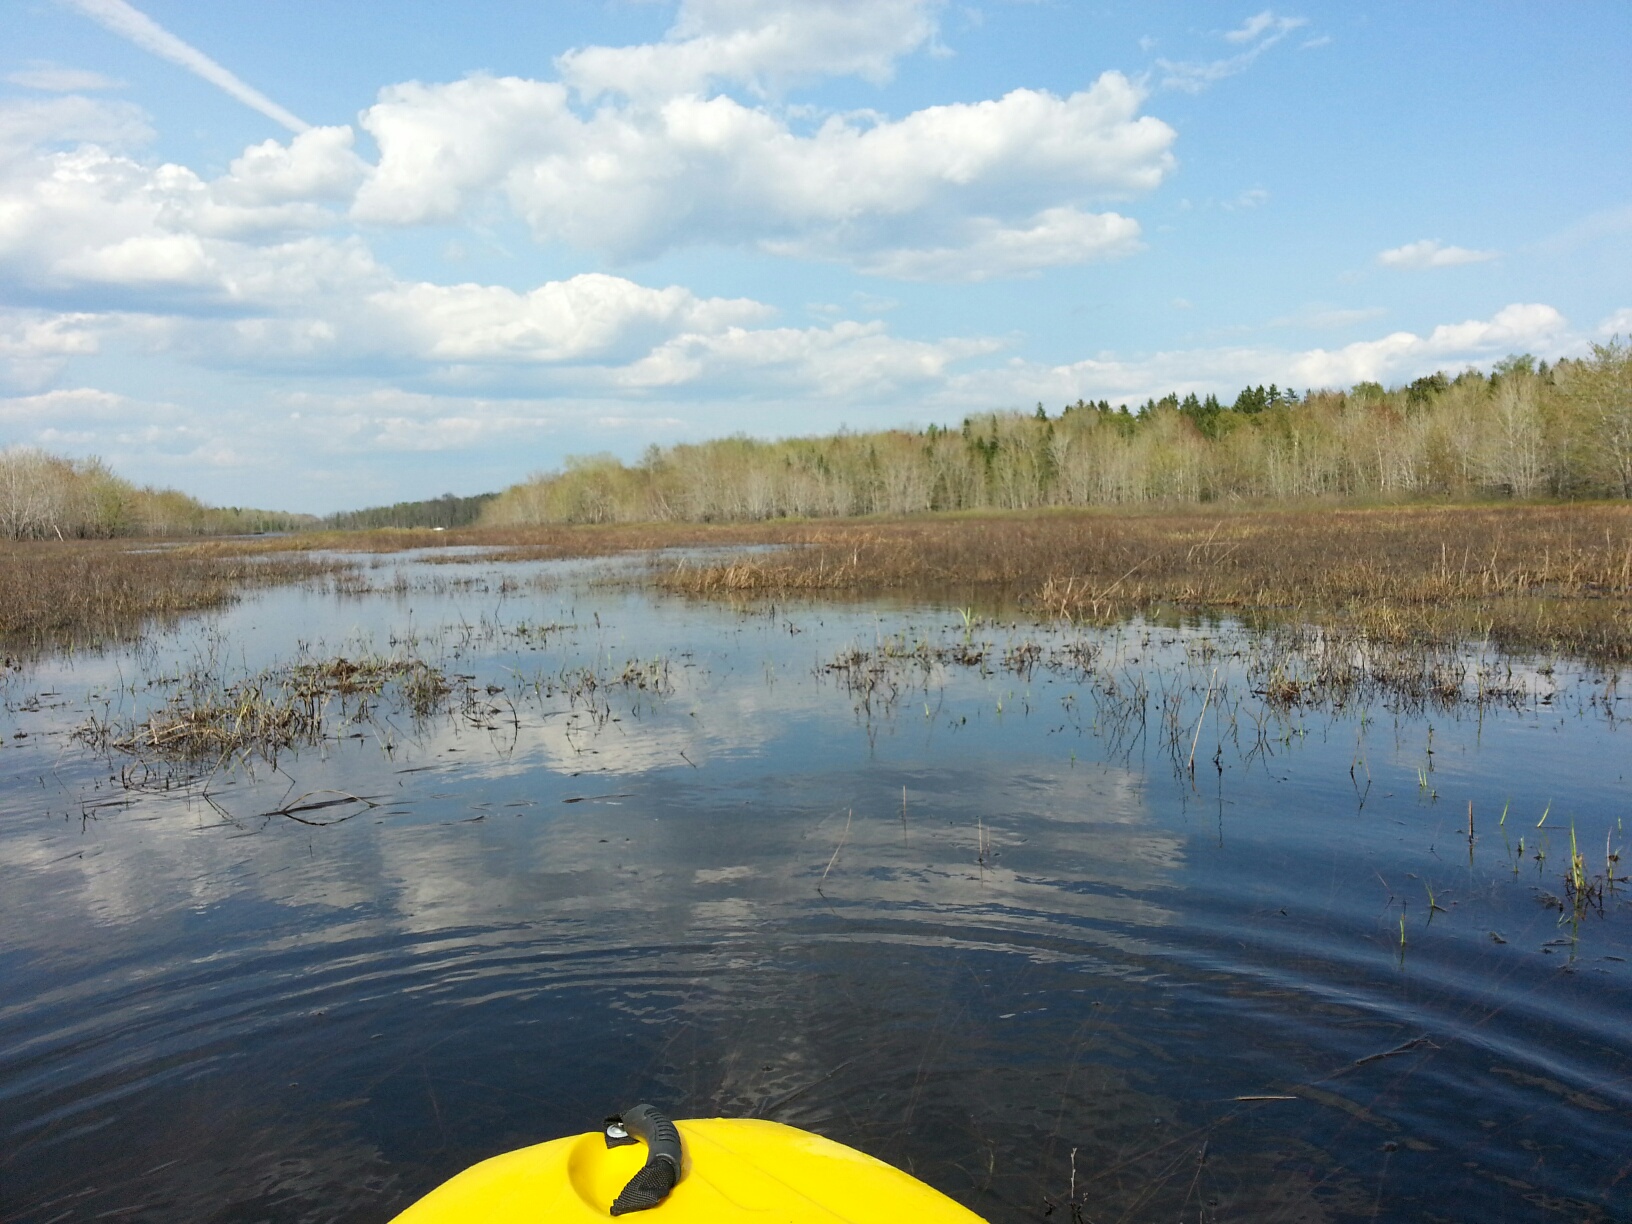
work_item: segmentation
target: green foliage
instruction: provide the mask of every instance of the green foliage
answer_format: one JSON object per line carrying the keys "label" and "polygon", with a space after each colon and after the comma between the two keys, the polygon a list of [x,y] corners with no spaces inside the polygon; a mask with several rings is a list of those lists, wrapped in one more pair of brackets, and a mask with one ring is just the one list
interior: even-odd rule
{"label": "green foliage", "polygon": [[1435,372],[1434,374],[1416,379],[1408,385],[1405,391],[1405,397],[1407,404],[1413,407],[1421,407],[1430,403],[1447,390],[1450,384],[1444,372]]}
{"label": "green foliage", "polygon": [[1269,393],[1260,385],[1255,388],[1249,387],[1242,390],[1231,407],[1233,411],[1246,415],[1253,415],[1261,412],[1270,405]]}
{"label": "green foliage", "polygon": [[438,528],[447,529],[468,526],[478,522],[485,507],[499,495],[488,493],[467,497],[459,497],[451,493],[446,493],[438,498],[400,503],[332,514],[322,521],[324,526],[340,530],[366,530],[386,528]]}

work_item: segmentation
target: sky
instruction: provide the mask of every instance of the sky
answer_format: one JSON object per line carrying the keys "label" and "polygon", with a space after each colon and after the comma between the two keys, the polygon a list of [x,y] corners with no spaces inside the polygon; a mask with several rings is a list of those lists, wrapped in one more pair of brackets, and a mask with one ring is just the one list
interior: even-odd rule
{"label": "sky", "polygon": [[1547,4],[1465,0],[1248,5],[991,0],[590,0],[358,3],[353,0],[0,0],[0,444],[103,459],[127,479],[182,489],[211,503],[314,512],[498,489],[584,453],[637,459],[648,447],[743,433],[761,438],[958,422],[972,412],[1210,391],[1230,400],[1244,384],[1337,388],[1489,365],[1513,352],[1555,359],[1632,332],[1632,11],[1623,0]]}

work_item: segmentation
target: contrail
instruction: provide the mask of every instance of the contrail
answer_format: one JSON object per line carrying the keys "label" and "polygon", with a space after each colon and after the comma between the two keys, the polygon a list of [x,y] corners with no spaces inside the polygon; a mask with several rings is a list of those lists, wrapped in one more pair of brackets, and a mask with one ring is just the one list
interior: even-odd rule
{"label": "contrail", "polygon": [[63,4],[84,14],[108,29],[147,50],[187,69],[252,108],[296,133],[307,131],[311,126],[274,102],[200,51],[174,35],[123,0],[58,0]]}

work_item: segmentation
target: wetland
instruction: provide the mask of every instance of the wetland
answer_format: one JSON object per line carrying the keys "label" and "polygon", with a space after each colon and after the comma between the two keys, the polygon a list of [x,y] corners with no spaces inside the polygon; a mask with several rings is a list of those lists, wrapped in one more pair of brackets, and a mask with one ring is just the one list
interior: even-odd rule
{"label": "wetland", "polygon": [[8,615],[0,689],[0,1185],[0,1220],[382,1220],[485,1155],[587,1128],[640,1099],[678,1116],[754,1115],[813,1129],[906,1168],[992,1221],[1622,1220],[1632,1216],[1632,889],[1623,855],[1632,783],[1620,670],[1628,656],[1632,520],[1620,506],[1147,515],[1044,515],[833,523],[456,532],[311,535],[139,551],[126,544],[13,545],[3,558]]}

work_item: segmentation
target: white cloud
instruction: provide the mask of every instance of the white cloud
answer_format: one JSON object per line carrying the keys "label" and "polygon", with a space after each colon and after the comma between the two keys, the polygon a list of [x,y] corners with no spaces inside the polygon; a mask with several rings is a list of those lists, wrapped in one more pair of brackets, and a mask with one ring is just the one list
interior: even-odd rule
{"label": "white cloud", "polygon": [[[984,280],[1118,256],[1138,248],[1138,221],[1097,205],[1149,192],[1173,170],[1174,129],[1141,111],[1144,90],[1115,71],[1068,97],[1022,88],[996,99],[928,107],[897,118],[861,112],[804,118],[693,91],[717,79],[768,87],[779,79],[850,72],[881,80],[897,57],[932,44],[939,0],[686,0],[666,41],[646,48],[584,48],[562,59],[571,84],[592,93],[591,52],[607,51],[621,87],[587,112],[576,108],[567,83],[478,76],[445,85],[408,83],[386,89],[361,119],[381,152],[372,168],[356,154],[351,127],[305,128],[292,139],[252,145],[218,178],[208,181],[186,166],[147,164],[139,149],[152,136],[139,109],[74,97],[0,109],[1,271],[30,292],[59,295],[98,285],[109,292],[96,305],[135,304],[143,293],[161,293],[163,308],[253,304],[263,285],[292,274],[267,267],[273,244],[349,221],[398,225],[442,224],[506,205],[538,239],[627,260],[694,245],[744,245],[903,279]],[[203,71],[198,55],[122,0],[61,0],[147,47]],[[651,61],[641,89],[616,55]],[[374,269],[366,269],[353,297],[381,289]]]}
{"label": "white cloud", "polygon": [[1271,10],[1265,10],[1247,19],[1239,28],[1224,33],[1225,40],[1234,43],[1251,43],[1267,35],[1277,39],[1307,23],[1306,19],[1282,16],[1278,16]]}
{"label": "white cloud", "polygon": [[0,419],[14,426],[28,426],[72,430],[75,426],[90,423],[100,424],[119,419],[128,410],[129,402],[124,396],[94,388],[80,387],[0,400]]}
{"label": "white cloud", "polygon": [[1566,319],[1553,307],[1542,304],[1512,304],[1488,319],[1440,325],[1425,337],[1403,330],[1377,340],[1357,342],[1335,351],[1315,350],[1299,355],[1290,365],[1291,374],[1302,385],[1347,386],[1360,381],[1382,381],[1429,372],[1443,364],[1467,364],[1521,350],[1532,350],[1555,344],[1566,330]]}
{"label": "white cloud", "polygon": [[[650,288],[621,277],[588,272],[521,291],[499,285],[411,283],[392,275],[358,236],[280,236],[279,230],[335,218],[304,197],[342,195],[358,170],[349,129],[310,129],[287,143],[253,145],[222,179],[207,183],[183,166],[152,166],[88,143],[60,153],[29,149],[0,162],[10,201],[0,216],[0,270],[12,285],[134,312],[107,316],[96,326],[142,348],[162,348],[206,366],[420,373],[450,382],[508,387],[689,382],[681,364],[717,369],[755,365],[754,353],[785,352],[792,332],[756,330],[774,311],[749,299],[702,298],[681,287]],[[906,345],[879,332],[846,331],[841,327],[800,333],[804,369],[838,369],[835,385],[856,386],[856,369],[873,370],[873,381],[950,358],[933,344]],[[10,385],[33,387],[94,343],[82,314],[14,321],[4,335]],[[1098,234],[1098,218],[1045,215],[1023,240],[1115,242],[1117,226]],[[78,128],[97,129],[97,114],[72,108],[62,113]],[[1010,264],[1043,262],[1020,242]],[[503,372],[564,366],[586,367],[553,375]],[[1005,236],[994,230],[990,245],[1002,256]],[[766,359],[786,368],[791,357]]]}
{"label": "white cloud", "polygon": [[1604,338],[1619,337],[1623,339],[1632,339],[1632,306],[1618,310],[1601,321],[1596,330],[1599,337]]}
{"label": "white cloud", "polygon": [[979,282],[995,278],[1031,275],[1052,268],[1126,255],[1142,249],[1139,223],[1115,213],[1096,214],[1068,207],[1043,210],[1027,224],[1011,228],[989,218],[975,218],[964,225],[958,244],[936,248],[902,248],[877,251],[854,260],[860,271],[907,280]]}
{"label": "white cloud", "polygon": [[[1395,384],[1437,369],[1489,363],[1509,351],[1528,350],[1551,358],[1583,347],[1552,306],[1515,304],[1486,319],[1439,326],[1421,334],[1400,332],[1329,351],[1246,346],[1178,349],[1139,356],[1104,353],[1066,364],[1044,365],[1019,358],[991,361],[1005,346],[991,337],[922,342],[893,336],[883,324],[843,322],[806,328],[720,325],[713,331],[678,332],[634,357],[581,342],[582,359],[528,364],[532,341],[509,353],[488,331],[494,316],[527,304],[493,304],[476,295],[473,321],[413,322],[437,343],[464,344],[500,378],[491,394],[473,393],[451,378],[436,392],[385,385],[342,394],[316,380],[251,403],[213,396],[197,406],[155,403],[83,386],[0,400],[0,420],[13,437],[39,446],[102,454],[120,470],[185,484],[206,496],[253,501],[244,480],[258,481],[260,502],[320,506],[398,496],[389,467],[406,455],[457,455],[482,467],[491,485],[517,478],[541,446],[594,449],[607,429],[675,439],[744,429],[763,436],[831,428],[845,420],[908,403],[913,417],[1099,398],[1136,404],[1171,391],[1232,396],[1242,385],[1346,386],[1366,378]],[[8,320],[8,343],[77,349],[115,320]],[[226,348],[201,322],[174,324],[173,344]],[[332,324],[348,357],[353,336],[375,335],[376,323],[356,319]],[[373,492],[336,500],[331,482],[342,475]],[[708,307],[670,301],[675,319]],[[571,339],[549,330],[544,337],[566,349]]]}
{"label": "white cloud", "polygon": [[[350,128],[313,128],[284,146],[271,141],[248,149],[222,178],[208,183],[183,165],[146,163],[120,148],[139,146],[150,134],[141,115],[126,106],[66,97],[52,102],[0,108],[0,272],[15,288],[58,294],[93,285],[132,294],[162,288],[172,308],[178,292],[197,302],[236,302],[251,292],[239,278],[263,282],[281,273],[265,267],[267,249],[242,243],[244,239],[280,240],[291,232],[323,229],[342,217],[317,201],[344,196],[363,169],[352,150]],[[73,145],[53,152],[50,145]]]}
{"label": "white cloud", "polygon": [[82,313],[52,315],[37,311],[0,311],[0,387],[33,392],[48,385],[62,370],[70,357],[93,354],[99,349],[95,316]]}
{"label": "white cloud", "polygon": [[378,312],[384,334],[400,339],[422,361],[494,361],[556,362],[608,357],[631,348],[645,353],[655,343],[678,332],[710,333],[769,316],[769,308],[748,300],[701,299],[679,287],[654,290],[608,274],[582,274],[565,281],[551,282],[523,295],[503,287],[470,284],[446,286],[425,283],[394,286],[371,296],[366,304]]}
{"label": "white cloud", "polygon": [[127,39],[143,49],[179,65],[219,88],[236,99],[294,132],[303,132],[309,125],[247,84],[203,53],[162,27],[124,0],[59,0],[64,6],[77,10],[112,32]]}
{"label": "white cloud", "polygon": [[[140,108],[128,103],[99,101],[81,97],[70,96],[48,100],[0,102],[0,158],[17,158],[42,146],[91,142],[117,149],[145,145],[155,135]],[[11,174],[7,173],[0,183],[9,197],[11,191]]]}
{"label": "white cloud", "polygon": [[664,42],[628,47],[590,47],[568,52],[555,61],[562,80],[590,100],[608,92],[642,98],[667,98],[703,92],[713,82],[737,82],[760,94],[774,93],[796,81],[825,76],[855,75],[878,84],[890,79],[897,59],[930,43],[937,31],[933,12],[942,5],[928,0],[685,0]]}
{"label": "white cloud", "polygon": [[[1173,128],[1137,111],[1145,95],[1125,77],[1112,71],[1068,98],[1022,88],[993,101],[929,107],[894,121],[834,115],[808,136],[796,134],[783,119],[723,96],[670,98],[658,106],[604,105],[584,119],[572,111],[561,84],[479,77],[441,86],[392,86],[361,120],[381,149],[380,162],[358,193],[353,215],[362,221],[411,224],[450,220],[487,192],[499,191],[538,238],[627,258],[694,243],[759,243],[884,271],[894,250],[956,248],[961,237],[987,244],[995,233],[1029,231],[1048,223],[1046,210],[1078,210],[1086,200],[1128,197],[1155,188],[1173,168]],[[1084,256],[1082,221],[1076,241],[1054,246],[1068,263]],[[1103,229],[1132,224],[1110,213],[1096,223]]]}
{"label": "white cloud", "polygon": [[1530,351],[1553,356],[1579,350],[1581,342],[1570,334],[1563,316],[1552,306],[1516,303],[1487,319],[1438,326],[1425,335],[1402,331],[1335,350],[1315,349],[1300,351],[1268,347],[1243,346],[1168,350],[1141,357],[1122,357],[1110,352],[1067,364],[1047,366],[1016,360],[999,367],[950,374],[928,399],[952,411],[1004,406],[1024,407],[1039,401],[1063,405],[1081,398],[1135,404],[1173,392],[1231,396],[1243,386],[1275,382],[1282,386],[1346,388],[1360,381],[1401,382],[1430,372],[1491,362],[1512,351]]}
{"label": "white cloud", "polygon": [[7,73],[5,79],[8,83],[32,90],[65,93],[109,90],[123,87],[124,83],[94,71],[65,67],[47,63],[37,63],[28,68]]}
{"label": "white cloud", "polygon": [[[183,166],[151,166],[88,143],[57,154],[30,150],[0,162],[10,201],[0,213],[0,270],[14,286],[140,312],[100,324],[148,348],[163,346],[205,365],[318,370],[370,365],[378,372],[450,371],[444,377],[503,383],[505,374],[457,373],[456,367],[545,366],[587,362],[615,371],[681,336],[700,341],[765,322],[773,311],[748,299],[703,298],[677,286],[651,288],[606,274],[581,274],[519,291],[503,286],[404,282],[380,264],[359,237],[279,237],[277,229],[334,217],[301,197],[342,194],[358,169],[348,129],[311,129],[284,145],[272,142],[251,147],[222,179],[206,183]],[[53,323],[32,317],[10,323],[3,335],[8,385],[30,388],[50,379],[70,353],[90,351],[82,314]],[[71,108],[68,119],[95,128],[93,117]]]}
{"label": "white cloud", "polygon": [[40,312],[11,311],[0,313],[0,356],[7,357],[94,353],[97,349],[97,339],[91,327],[97,317],[88,313],[51,315]]}
{"label": "white cloud", "polygon": [[610,374],[611,385],[630,390],[670,389],[704,382],[712,393],[739,391],[762,397],[768,390],[791,391],[803,398],[838,400],[883,396],[941,382],[954,362],[996,351],[1001,345],[993,340],[907,341],[890,336],[882,321],[864,323],[842,322],[826,328],[730,329],[714,335],[684,335],[659,346],[650,355]]}
{"label": "white cloud", "polygon": [[286,147],[273,139],[251,147],[231,163],[229,174],[215,186],[219,196],[240,204],[260,205],[298,201],[349,200],[366,171],[366,164],[353,152],[354,132],[349,126],[311,128],[294,137]]}
{"label": "white cloud", "polygon": [[1292,31],[1308,24],[1305,18],[1280,16],[1267,9],[1244,21],[1242,26],[1223,34],[1225,41],[1237,45],[1244,45],[1246,49],[1232,56],[1206,61],[1177,61],[1161,58],[1155,62],[1163,74],[1162,87],[1196,94],[1222,80],[1246,70],[1261,54],[1281,41]]}
{"label": "white cloud", "polygon": [[1500,252],[1489,250],[1478,250],[1446,245],[1436,239],[1425,239],[1380,252],[1376,260],[1384,266],[1412,270],[1448,267],[1485,262],[1499,258]]}
{"label": "white cloud", "polygon": [[1247,210],[1259,207],[1269,200],[1271,194],[1264,188],[1251,188],[1242,191],[1231,200],[1225,202],[1221,205],[1226,211]]}
{"label": "white cloud", "polygon": [[207,252],[203,240],[194,234],[173,233],[136,235],[90,249],[65,254],[53,264],[53,273],[68,279],[139,289],[168,286],[202,288],[215,286],[220,280],[220,270]]}

